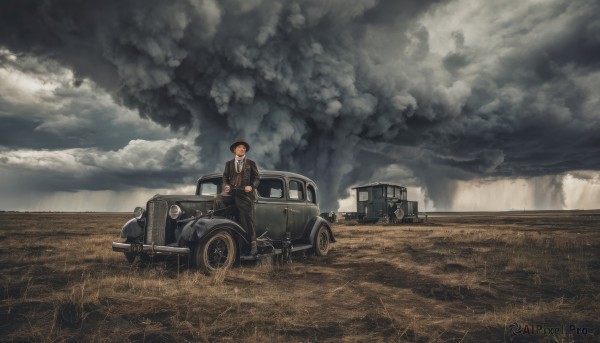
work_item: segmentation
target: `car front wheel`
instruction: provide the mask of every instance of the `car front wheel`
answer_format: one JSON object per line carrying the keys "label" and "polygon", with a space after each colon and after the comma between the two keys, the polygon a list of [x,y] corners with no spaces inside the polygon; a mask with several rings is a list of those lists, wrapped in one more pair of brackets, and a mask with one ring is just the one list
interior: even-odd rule
{"label": "car front wheel", "polygon": [[207,274],[211,274],[218,270],[222,270],[230,268],[234,264],[236,257],[236,249],[235,242],[231,234],[224,231],[220,231],[199,243],[193,248],[192,257],[193,265],[197,267]]}
{"label": "car front wheel", "polygon": [[330,246],[330,238],[328,230],[325,226],[321,226],[318,230],[315,239],[314,246],[315,256],[324,256],[328,253]]}

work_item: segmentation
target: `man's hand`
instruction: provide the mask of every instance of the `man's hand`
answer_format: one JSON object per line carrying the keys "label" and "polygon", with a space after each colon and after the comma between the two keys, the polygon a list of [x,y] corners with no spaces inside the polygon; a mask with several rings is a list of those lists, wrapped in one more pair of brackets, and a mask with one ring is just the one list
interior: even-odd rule
{"label": "man's hand", "polygon": [[245,186],[244,190],[246,191],[244,192],[250,192],[252,191],[252,187],[250,186]]}
{"label": "man's hand", "polygon": [[225,185],[224,187],[224,191],[225,193],[229,193],[231,189],[230,185]]}

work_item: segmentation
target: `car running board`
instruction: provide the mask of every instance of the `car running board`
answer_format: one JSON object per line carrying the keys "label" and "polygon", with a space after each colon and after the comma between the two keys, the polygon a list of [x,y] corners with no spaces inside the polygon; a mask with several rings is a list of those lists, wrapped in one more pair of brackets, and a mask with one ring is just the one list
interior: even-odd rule
{"label": "car running board", "polygon": [[300,244],[302,245],[298,245],[292,246],[292,252],[302,251],[303,250],[307,250],[313,247],[309,244]]}
{"label": "car running board", "polygon": [[[252,255],[244,255],[240,256],[240,259],[246,261],[257,260],[263,258],[272,256],[282,254],[282,249],[273,249],[271,252],[262,254]],[[312,248],[312,245],[308,244],[301,244],[299,245],[293,245],[291,249],[292,253],[300,251],[307,250]]]}

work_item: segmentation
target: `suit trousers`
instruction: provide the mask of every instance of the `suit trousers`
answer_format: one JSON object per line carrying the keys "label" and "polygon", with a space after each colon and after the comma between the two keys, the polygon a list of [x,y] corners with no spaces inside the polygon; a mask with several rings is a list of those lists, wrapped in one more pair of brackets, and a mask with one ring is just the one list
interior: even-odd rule
{"label": "suit trousers", "polygon": [[234,204],[237,210],[237,215],[240,225],[244,228],[248,235],[248,238],[252,241],[256,240],[256,233],[254,219],[254,201],[252,192],[245,192],[242,190],[232,189],[229,196],[218,195],[215,199],[214,205],[214,209],[217,210],[223,209]]}
{"label": "suit trousers", "polygon": [[238,216],[241,226],[246,230],[250,240],[255,242],[256,238],[256,233],[254,219],[254,203],[253,199],[252,192],[247,193],[242,191],[237,191],[234,196],[236,206],[238,210]]}

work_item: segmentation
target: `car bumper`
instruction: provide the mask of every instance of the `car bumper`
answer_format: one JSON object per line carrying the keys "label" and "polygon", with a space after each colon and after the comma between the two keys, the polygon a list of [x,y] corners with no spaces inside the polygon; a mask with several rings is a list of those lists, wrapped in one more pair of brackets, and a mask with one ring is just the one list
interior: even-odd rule
{"label": "car bumper", "polygon": [[131,243],[125,243],[113,242],[112,247],[113,251],[121,252],[136,253],[140,253],[142,252],[152,254],[163,254],[182,255],[186,255],[190,253],[190,249],[186,247],[175,247],[156,245],[139,244]]}

